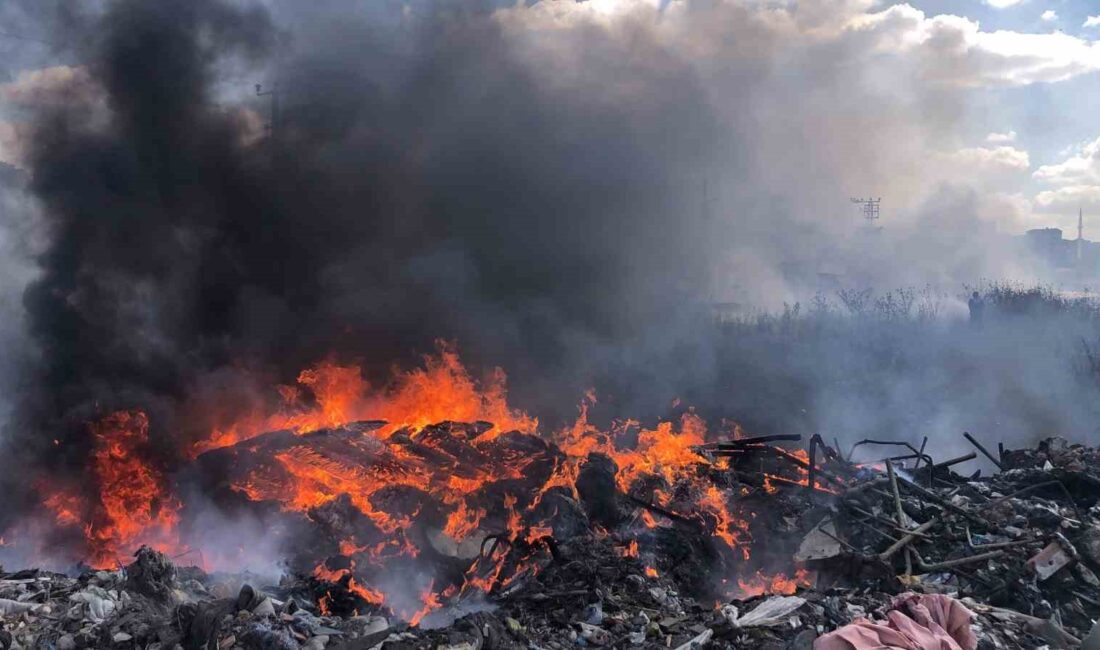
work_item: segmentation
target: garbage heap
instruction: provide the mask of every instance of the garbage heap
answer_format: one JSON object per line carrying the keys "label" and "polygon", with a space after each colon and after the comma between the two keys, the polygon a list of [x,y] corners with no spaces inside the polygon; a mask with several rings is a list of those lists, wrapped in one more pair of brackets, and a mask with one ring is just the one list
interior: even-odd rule
{"label": "garbage heap", "polygon": [[[697,449],[735,485],[752,475],[754,508],[765,508],[752,531],[753,553],[786,559],[792,569],[783,581],[742,574],[723,598],[714,598],[715,556],[707,544],[708,528],[691,516],[630,493],[579,500],[588,528],[553,542],[540,567],[498,589],[473,591],[439,604],[414,624],[359,596],[349,573],[334,581],[291,569],[274,585],[250,575],[209,574],[195,567],[177,567],[161,553],[142,547],[129,565],[113,571],[75,570],[65,574],[35,569],[0,573],[0,648],[293,649],[442,648],[450,650],[509,648],[750,648],[839,650],[871,648],[961,649],[1098,647],[1093,628],[1100,606],[1100,451],[1052,437],[1033,449],[992,451],[967,433],[976,452],[958,458],[936,459],[920,445],[896,441],[864,441],[844,455],[815,436],[808,454],[762,442],[708,444]],[[762,468],[763,457],[784,458],[806,471],[799,479],[785,479]],[[980,453],[996,471],[962,476],[956,469]],[[592,521],[653,518],[643,532],[621,523],[612,531]],[[875,448],[887,449],[884,459],[859,463],[850,460]],[[642,552],[623,552],[632,541],[641,543]]]}

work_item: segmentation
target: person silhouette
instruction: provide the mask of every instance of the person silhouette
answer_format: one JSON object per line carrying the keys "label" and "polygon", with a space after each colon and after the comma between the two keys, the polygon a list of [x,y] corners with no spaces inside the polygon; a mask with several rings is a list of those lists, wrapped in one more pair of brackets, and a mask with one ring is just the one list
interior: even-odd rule
{"label": "person silhouette", "polygon": [[985,303],[978,291],[974,291],[968,301],[968,305],[970,314],[970,323],[973,325],[980,325],[983,319]]}

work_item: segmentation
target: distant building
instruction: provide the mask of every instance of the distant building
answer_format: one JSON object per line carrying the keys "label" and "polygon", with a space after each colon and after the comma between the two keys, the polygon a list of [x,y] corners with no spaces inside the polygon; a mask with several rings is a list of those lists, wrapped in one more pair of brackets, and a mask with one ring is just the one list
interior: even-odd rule
{"label": "distant building", "polygon": [[1064,239],[1062,228],[1041,228],[1027,231],[1024,236],[1027,247],[1036,258],[1046,263],[1054,271],[1076,271],[1083,275],[1094,276],[1100,271],[1100,243],[1084,240],[1082,236],[1082,229],[1079,222],[1079,234],[1077,239]]}

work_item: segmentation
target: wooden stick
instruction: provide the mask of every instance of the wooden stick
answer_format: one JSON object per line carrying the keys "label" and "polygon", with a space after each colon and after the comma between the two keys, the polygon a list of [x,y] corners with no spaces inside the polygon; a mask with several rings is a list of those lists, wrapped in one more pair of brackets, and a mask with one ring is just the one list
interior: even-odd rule
{"label": "wooden stick", "polygon": [[714,442],[702,445],[703,448],[710,449],[722,449],[737,448],[759,444],[784,441],[793,442],[801,442],[802,436],[798,434],[776,434],[774,435],[769,435]]}
{"label": "wooden stick", "polygon": [[697,530],[702,530],[704,527],[701,522],[644,500],[631,494],[626,494],[626,497],[635,504],[656,513],[673,521],[687,525]]}
{"label": "wooden stick", "polygon": [[[897,526],[905,531],[906,527],[906,522],[895,471],[892,463],[887,462],[886,466],[891,488],[895,509]],[[907,551],[904,556],[906,570],[905,575],[912,575],[912,565],[910,556]]]}
{"label": "wooden stick", "polygon": [[879,559],[883,561],[889,561],[892,556],[900,550],[904,548],[918,538],[914,533],[925,533],[938,523],[940,518],[936,517],[921,525],[903,537],[892,545],[885,551],[879,554]]}

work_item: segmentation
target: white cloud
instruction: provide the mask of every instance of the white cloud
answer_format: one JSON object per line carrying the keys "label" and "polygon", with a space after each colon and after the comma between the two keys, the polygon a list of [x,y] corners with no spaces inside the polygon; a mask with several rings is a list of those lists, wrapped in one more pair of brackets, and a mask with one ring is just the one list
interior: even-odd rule
{"label": "white cloud", "polygon": [[996,193],[1005,192],[1017,187],[1025,180],[1030,169],[1030,157],[1027,151],[1010,146],[996,146],[992,147],[969,147],[933,155],[928,161],[930,178],[935,181],[957,185],[963,182],[969,186],[985,193]]}
{"label": "white cloud", "polygon": [[[898,57],[902,66],[911,67],[930,82],[963,87],[1018,86],[1062,81],[1100,69],[1100,43],[1061,32],[1031,33],[1006,30],[984,31],[978,22],[961,15],[929,15],[908,4],[894,4],[881,11],[873,0],[803,0],[799,2],[762,2],[758,0],[715,0],[705,13],[685,0],[672,0],[663,11],[651,0],[601,0],[597,3],[551,2],[534,3],[533,7],[497,10],[504,23],[541,23],[541,29],[562,30],[584,22],[618,30],[651,29],[663,44],[696,58],[705,58],[727,47],[733,30],[740,34],[745,55],[754,50],[761,56],[780,47],[779,38],[798,46],[838,44],[868,56],[884,54]],[[1019,3],[997,0],[998,7]]]}
{"label": "white cloud", "polygon": [[1033,175],[1036,180],[1053,185],[1068,187],[1089,184],[1100,186],[1100,137],[1079,148],[1076,154],[1057,164],[1041,166]]}
{"label": "white cloud", "polygon": [[879,51],[913,59],[930,81],[966,87],[1019,86],[1037,83],[1063,81],[1083,74],[1100,70],[1100,44],[1063,33],[1026,33],[1006,30],[982,31],[978,22],[962,16],[940,15],[928,18],[923,11],[902,3],[876,13],[865,13],[852,16],[848,23],[848,29],[874,36]]}
{"label": "white cloud", "polygon": [[1034,172],[1033,178],[1052,187],[1037,194],[1035,201],[1037,205],[1050,211],[1066,213],[1074,212],[1081,206],[1095,208],[1100,207],[1100,136],[1094,140],[1080,146],[1062,162],[1054,164],[1042,166]]}
{"label": "white cloud", "polygon": [[1095,16],[1089,16],[1083,24],[1083,27],[1087,28],[1092,27],[1100,26],[1100,15]]}
{"label": "white cloud", "polygon": [[[783,188],[802,181],[808,168],[828,168],[830,173],[791,202],[792,214],[812,213],[822,201],[835,201],[836,187],[852,187],[890,197],[894,219],[913,218],[909,210],[942,185],[973,190],[977,205],[990,205],[989,217],[1011,231],[1034,224],[1031,213],[1040,208],[1033,191],[1021,193],[1034,170],[1027,150],[1017,145],[1018,134],[1001,122],[997,133],[973,132],[960,115],[966,111],[969,89],[1052,83],[1100,70],[1100,45],[1068,34],[984,30],[977,21],[959,15],[930,15],[911,5],[871,0],[811,0],[764,2],[760,0],[716,0],[704,6],[687,0],[672,0],[658,8],[649,0],[605,0],[599,11],[589,3],[559,2],[519,3],[496,14],[519,48],[530,51],[531,65],[541,70],[555,69],[554,79],[572,78],[589,84],[591,30],[658,55],[647,59],[679,75],[675,65],[686,63],[708,90],[717,115],[752,132],[753,150],[768,163],[754,170],[756,186]],[[598,79],[602,92],[621,86],[614,102],[633,102],[638,84],[633,74]],[[794,93],[813,98],[814,112],[777,109]],[[582,40],[541,36],[573,31]],[[853,109],[852,95],[874,99]],[[771,75],[781,60],[784,75]],[[960,150],[958,141],[976,144]]]}
{"label": "white cloud", "polygon": [[1030,161],[1028,152],[1011,146],[1001,146],[990,148],[978,147],[964,148],[948,154],[950,159],[964,168],[977,172],[982,170],[999,171],[1024,171],[1030,168]]}
{"label": "white cloud", "polygon": [[1058,188],[1054,190],[1041,191],[1036,197],[1036,204],[1044,208],[1059,212],[1074,211],[1081,206],[1100,206],[1100,185],[1078,185]]}
{"label": "white cloud", "polygon": [[985,0],[985,4],[999,9],[1011,7],[1022,3],[1024,0]]}
{"label": "white cloud", "polygon": [[992,144],[1003,144],[1015,142],[1017,138],[1017,134],[1013,129],[1005,133],[996,133],[998,132],[989,133],[986,138],[986,142]]}
{"label": "white cloud", "polygon": [[1048,9],[1041,14],[1041,20],[1048,22],[1052,22],[1058,20],[1058,13],[1054,10]]}

